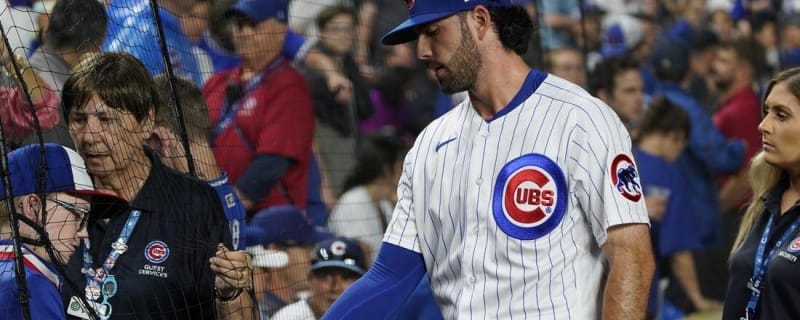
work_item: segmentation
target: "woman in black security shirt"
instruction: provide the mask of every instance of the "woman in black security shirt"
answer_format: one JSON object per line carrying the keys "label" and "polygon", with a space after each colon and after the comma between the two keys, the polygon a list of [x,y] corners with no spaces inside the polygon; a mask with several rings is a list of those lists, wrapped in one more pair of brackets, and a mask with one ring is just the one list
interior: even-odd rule
{"label": "woman in black security shirt", "polygon": [[723,315],[723,319],[737,320],[742,319],[800,319],[800,237],[800,159],[800,67],[779,73],[768,85],[763,105],[764,118],[758,128],[762,134],[763,150],[754,158],[750,171],[750,183],[755,196],[744,217],[732,256],[730,277]]}
{"label": "woman in black security shirt", "polygon": [[[242,309],[242,305],[234,302],[248,303],[249,297],[239,294],[250,280],[248,256],[242,252],[224,254],[228,250],[218,245],[230,246],[230,235],[221,205],[213,189],[201,181],[182,175],[160,163],[157,156],[143,146],[153,129],[158,97],[156,86],[144,66],[132,56],[124,53],[104,53],[90,57],[79,64],[64,85],[62,96],[63,107],[70,133],[98,189],[111,191],[129,202],[129,207],[119,206],[99,212],[95,210],[89,226],[89,238],[69,261],[68,276],[79,286],[79,292],[66,292],[67,313],[83,319],[89,316],[74,305],[82,295],[101,319],[215,319],[218,311],[227,311],[233,304],[235,309]],[[217,302],[222,300],[221,308],[214,310]]]}

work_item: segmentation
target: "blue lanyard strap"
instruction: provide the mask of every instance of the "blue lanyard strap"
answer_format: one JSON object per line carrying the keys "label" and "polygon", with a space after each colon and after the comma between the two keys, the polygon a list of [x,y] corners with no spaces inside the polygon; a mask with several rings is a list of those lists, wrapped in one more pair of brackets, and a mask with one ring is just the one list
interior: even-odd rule
{"label": "blue lanyard strap", "polygon": [[769,218],[762,234],[756,253],[754,264],[754,270],[752,278],[747,282],[747,288],[751,291],[750,298],[746,307],[746,317],[742,319],[754,319],[756,308],[758,305],[761,292],[764,287],[765,283],[764,277],[766,273],[768,264],[773,256],[795,231],[800,225],[800,219],[794,221],[765,256],[766,247],[772,230],[774,215],[770,214]]}
{"label": "blue lanyard strap", "polygon": [[90,244],[88,239],[84,239],[83,252],[83,267],[81,271],[85,276],[86,280],[86,298],[92,301],[97,300],[101,294],[106,295],[106,292],[100,292],[101,286],[110,276],[110,272],[121,255],[127,251],[127,243],[141,216],[141,211],[137,210],[132,210],[117,240],[111,245],[112,249],[108,256],[103,263],[102,268],[94,269],[92,257],[90,253]]}
{"label": "blue lanyard strap", "polygon": [[221,115],[217,125],[213,129],[213,133],[212,137],[216,137],[224,130],[230,126],[242,104],[243,97],[245,96],[259,85],[265,80],[273,76],[274,74],[283,64],[284,59],[281,57],[270,63],[268,66],[252,78],[246,82],[243,92],[243,96],[236,101],[229,101],[229,97],[225,96],[223,103],[223,107],[220,111]]}

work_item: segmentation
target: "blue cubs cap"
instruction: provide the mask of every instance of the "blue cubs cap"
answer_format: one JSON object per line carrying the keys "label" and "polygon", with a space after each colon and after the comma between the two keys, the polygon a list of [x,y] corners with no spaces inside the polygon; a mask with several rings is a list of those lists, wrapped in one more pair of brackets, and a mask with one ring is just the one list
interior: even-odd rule
{"label": "blue cubs cap", "polygon": [[300,210],[293,206],[287,205],[281,205],[263,209],[255,214],[249,224],[258,228],[247,228],[247,241],[248,245],[265,245],[272,244],[299,245],[313,245],[320,241],[326,240],[332,238],[333,234],[312,225],[307,217]]}
{"label": "blue cubs cap", "polygon": [[252,22],[257,23],[273,18],[283,23],[288,22],[288,0],[238,0],[235,5],[227,10],[225,14],[239,13],[248,17]]}
{"label": "blue cubs cap", "polygon": [[316,244],[314,255],[311,264],[311,271],[329,268],[336,268],[345,269],[361,275],[365,274],[367,269],[365,260],[365,256],[360,246],[356,241],[343,237],[338,237],[320,242]]}
{"label": "blue cubs cap", "polygon": [[[99,195],[117,198],[110,194],[95,190],[92,180],[87,171],[84,161],[76,151],[54,143],[45,143],[44,145],[34,144],[22,147],[11,152],[7,155],[8,161],[8,171],[11,197],[15,197],[30,194],[64,192],[74,194]],[[6,200],[8,189],[4,179],[0,179],[0,200]],[[40,169],[44,169],[44,176],[40,174]]]}
{"label": "blue cubs cap", "polygon": [[518,4],[518,0],[471,0],[466,1],[462,0],[406,0],[409,8],[409,18],[405,21],[383,36],[381,42],[385,45],[394,45],[413,41],[417,39],[417,34],[414,29],[418,26],[451,16],[460,12],[470,10],[479,5],[482,5],[487,7],[510,6]]}

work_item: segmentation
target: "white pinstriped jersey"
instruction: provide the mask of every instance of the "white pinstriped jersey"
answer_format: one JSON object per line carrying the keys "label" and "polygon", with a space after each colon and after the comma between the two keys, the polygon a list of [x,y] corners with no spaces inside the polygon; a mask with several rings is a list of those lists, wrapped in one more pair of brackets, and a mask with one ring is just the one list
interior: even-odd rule
{"label": "white pinstriped jersey", "polygon": [[601,250],[609,226],[630,223],[649,223],[631,152],[631,138],[620,120],[608,106],[568,81],[533,70],[517,96],[491,120],[482,119],[467,100],[445,115],[431,123],[420,135],[406,158],[398,191],[399,201],[384,237],[385,241],[423,254],[434,292],[446,319],[595,319],[599,317],[606,260]]}

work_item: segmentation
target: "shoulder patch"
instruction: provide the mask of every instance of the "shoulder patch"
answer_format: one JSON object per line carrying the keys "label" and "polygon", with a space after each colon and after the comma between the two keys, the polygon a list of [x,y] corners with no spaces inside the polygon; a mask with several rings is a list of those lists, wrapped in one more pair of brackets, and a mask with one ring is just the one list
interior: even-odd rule
{"label": "shoulder patch", "polygon": [[493,217],[499,228],[511,237],[522,240],[532,240],[540,238],[550,233],[561,222],[567,207],[567,200],[568,196],[566,182],[563,172],[556,162],[541,154],[527,154],[510,161],[500,170],[494,187],[492,201]]}
{"label": "shoulder patch", "polygon": [[641,186],[638,171],[634,162],[628,154],[618,154],[613,160],[610,167],[610,172],[611,182],[617,192],[625,198],[633,202],[638,202],[642,196]]}

